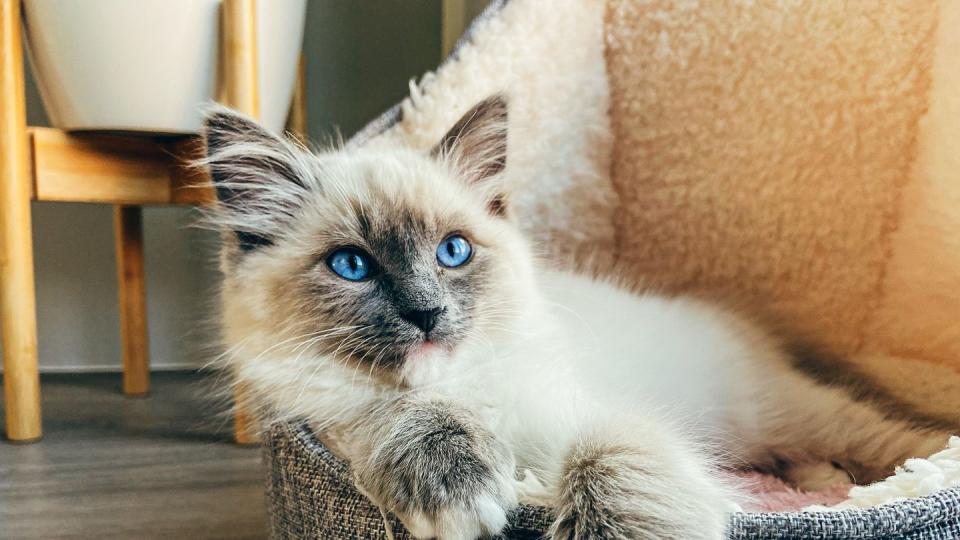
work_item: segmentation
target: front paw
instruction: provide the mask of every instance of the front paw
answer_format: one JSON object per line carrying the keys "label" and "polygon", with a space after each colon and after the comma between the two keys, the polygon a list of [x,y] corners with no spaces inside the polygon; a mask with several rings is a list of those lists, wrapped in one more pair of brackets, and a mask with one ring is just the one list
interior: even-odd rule
{"label": "front paw", "polygon": [[444,540],[471,540],[493,536],[500,532],[507,523],[507,513],[512,506],[503,502],[503,494],[483,493],[461,503],[454,503],[432,509],[420,508],[398,515],[412,536],[422,539],[433,538]]}
{"label": "front paw", "polygon": [[729,513],[737,508],[724,487],[708,475],[694,469],[671,469],[668,463],[655,463],[642,453],[626,447],[610,447],[586,445],[577,449],[567,462],[562,481],[562,489],[555,508],[556,518],[548,535],[553,540],[581,540],[592,539],[615,540],[655,539],[662,540],[719,540],[723,538]]}
{"label": "front paw", "polygon": [[386,509],[397,515],[414,537],[447,540],[467,540],[494,535],[506,525],[508,512],[517,504],[514,475],[515,463],[508,449],[463,413],[452,411],[439,406],[403,410],[396,424],[375,447],[366,461],[358,470],[358,481],[369,496]]}

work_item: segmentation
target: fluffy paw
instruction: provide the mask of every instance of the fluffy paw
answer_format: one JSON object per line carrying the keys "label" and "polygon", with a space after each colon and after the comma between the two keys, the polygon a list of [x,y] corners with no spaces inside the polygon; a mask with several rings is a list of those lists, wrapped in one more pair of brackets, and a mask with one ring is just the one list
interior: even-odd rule
{"label": "fluffy paw", "polygon": [[[440,540],[469,540],[496,535],[507,524],[507,514],[517,503],[512,460],[505,459],[503,463],[483,460],[486,452],[476,449],[446,453],[445,457],[425,468],[422,459],[412,458],[420,464],[406,463],[406,470],[395,469],[390,490],[394,493],[392,509],[415,538],[436,538]],[[431,457],[420,456],[431,462]]]}
{"label": "fluffy paw", "polygon": [[415,408],[403,409],[397,417],[396,423],[374,448],[366,462],[357,468],[358,482],[371,498],[398,517],[414,537],[444,540],[466,540],[495,535],[506,525],[508,513],[517,503],[514,459],[507,448],[465,414],[433,404],[420,404]]}
{"label": "fluffy paw", "polygon": [[702,540],[720,540],[725,537],[726,524],[729,514],[739,508],[737,504],[724,499],[710,501],[690,500],[684,501],[683,508],[673,508],[655,503],[651,505],[640,498],[629,502],[600,503],[583,513],[572,513],[568,507],[560,514],[548,533],[551,540]]}
{"label": "fluffy paw", "polygon": [[624,540],[644,539],[673,540],[719,540],[724,537],[729,513],[736,507],[726,489],[711,477],[694,468],[684,469],[657,468],[645,455],[628,447],[580,447],[568,463],[563,480],[563,490],[557,510],[557,518],[549,532],[552,540],[581,540],[585,539]]}
{"label": "fluffy paw", "polygon": [[504,505],[500,497],[483,493],[464,503],[456,503],[427,512],[417,510],[400,517],[413,537],[424,539],[433,538],[444,540],[472,540],[497,534],[506,525],[508,506]]}

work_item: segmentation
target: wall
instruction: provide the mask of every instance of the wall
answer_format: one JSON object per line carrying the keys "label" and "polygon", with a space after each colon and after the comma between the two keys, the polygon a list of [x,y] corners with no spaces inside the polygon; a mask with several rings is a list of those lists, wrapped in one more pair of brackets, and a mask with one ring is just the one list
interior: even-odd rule
{"label": "wall", "polygon": [[441,58],[440,0],[422,0],[398,2],[335,0],[310,0],[304,49],[307,55],[310,133],[315,139],[332,135],[336,125],[346,137],[406,95],[410,79],[436,67]]}
{"label": "wall", "polygon": [[[311,134],[320,140],[340,130],[346,137],[407,93],[408,79],[436,66],[440,53],[440,0],[419,0],[415,2],[356,2],[352,0],[309,0],[305,49],[307,60],[308,110]],[[34,202],[34,238],[37,287],[40,370],[44,371],[118,370],[120,365],[118,320],[111,210],[108,206]],[[190,227],[196,217],[190,209],[148,208],[144,217],[151,361],[155,369],[198,366],[209,360],[212,326],[205,322],[212,315],[213,294],[218,278],[215,268],[216,235]],[[33,125],[47,124],[33,81],[28,82],[28,121]]]}

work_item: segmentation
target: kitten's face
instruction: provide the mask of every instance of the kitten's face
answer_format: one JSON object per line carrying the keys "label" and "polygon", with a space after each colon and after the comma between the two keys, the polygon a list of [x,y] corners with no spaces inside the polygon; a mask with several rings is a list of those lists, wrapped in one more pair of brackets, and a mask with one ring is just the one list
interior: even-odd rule
{"label": "kitten's face", "polygon": [[522,238],[503,216],[502,196],[489,183],[503,168],[503,102],[495,101],[458,124],[433,156],[407,150],[348,150],[315,156],[304,154],[275,139],[261,140],[263,131],[236,117],[210,118],[211,167],[221,200],[220,211],[226,230],[224,312],[228,333],[236,332],[234,342],[254,333],[260,342],[280,350],[289,349],[307,364],[315,357],[333,357],[381,379],[410,384],[425,382],[436,363],[450,362],[461,345],[469,339],[487,339],[508,323],[529,280],[529,256]]}

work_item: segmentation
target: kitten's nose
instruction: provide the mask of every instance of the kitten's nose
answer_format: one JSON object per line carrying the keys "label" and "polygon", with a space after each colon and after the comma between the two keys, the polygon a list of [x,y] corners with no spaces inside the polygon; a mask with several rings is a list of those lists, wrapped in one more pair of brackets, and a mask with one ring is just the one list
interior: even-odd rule
{"label": "kitten's nose", "polygon": [[413,310],[401,313],[401,317],[419,328],[425,332],[430,332],[435,326],[438,319],[444,308],[432,308],[425,310]]}

